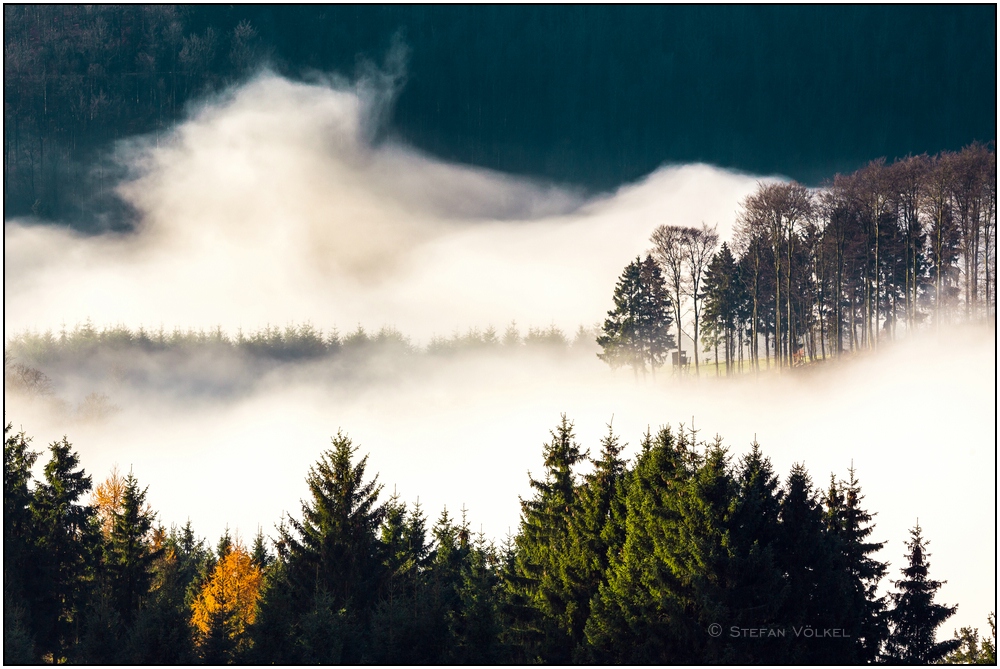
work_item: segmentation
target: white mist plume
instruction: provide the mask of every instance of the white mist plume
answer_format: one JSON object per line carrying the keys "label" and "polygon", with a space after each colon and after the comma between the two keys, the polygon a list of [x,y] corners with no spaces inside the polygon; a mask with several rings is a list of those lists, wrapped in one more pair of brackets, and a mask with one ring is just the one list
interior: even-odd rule
{"label": "white mist plume", "polygon": [[755,179],[703,166],[667,168],[613,195],[587,200],[578,192],[474,168],[447,164],[397,144],[367,145],[363,97],[353,89],[292,82],[273,75],[264,75],[197,111],[165,140],[122,142],[117,155],[135,176],[119,192],[141,215],[136,232],[88,237],[63,229],[5,222],[5,335],[26,328],[46,329],[86,320],[136,326],[256,328],[267,324],[310,321],[324,328],[391,325],[418,339],[472,326],[503,326],[510,321],[543,326],[553,323],[568,331],[603,318],[617,276],[630,260],[647,249],[649,232],[660,223],[730,225],[739,200],[754,187]]}

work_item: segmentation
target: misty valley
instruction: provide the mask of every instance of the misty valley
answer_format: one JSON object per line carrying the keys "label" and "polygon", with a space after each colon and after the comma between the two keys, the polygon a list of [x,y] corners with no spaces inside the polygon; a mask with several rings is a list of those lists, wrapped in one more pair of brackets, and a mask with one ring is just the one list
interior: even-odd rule
{"label": "misty valley", "polygon": [[996,664],[996,6],[4,5],[4,664]]}

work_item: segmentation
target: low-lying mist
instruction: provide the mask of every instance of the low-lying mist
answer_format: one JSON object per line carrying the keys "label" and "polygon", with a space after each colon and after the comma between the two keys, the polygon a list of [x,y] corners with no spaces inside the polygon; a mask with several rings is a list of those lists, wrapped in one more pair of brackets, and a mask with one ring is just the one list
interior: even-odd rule
{"label": "low-lying mist", "polygon": [[666,423],[694,425],[706,439],[719,433],[736,457],[756,438],[783,477],[794,462],[805,462],[817,487],[825,487],[831,472],[842,478],[853,462],[864,486],[867,508],[877,512],[875,540],[889,541],[880,558],[900,566],[906,530],[918,519],[932,541],[933,575],[948,580],[941,598],[963,604],[955,624],[979,624],[991,606],[993,580],[995,455],[993,437],[996,395],[990,371],[996,367],[993,330],[969,328],[935,336],[929,333],[884,347],[877,355],[762,376],[675,378],[662,369],[655,380],[608,369],[587,345],[494,346],[437,353],[397,347],[351,351],[310,361],[268,361],[234,351],[224,357],[173,349],[157,353],[106,350],[76,362],[67,357],[39,366],[51,380],[47,395],[8,391],[5,411],[41,445],[67,434],[81,453],[84,465],[99,481],[113,465],[132,470],[149,489],[149,499],[164,523],[192,520],[197,531],[214,538],[227,526],[249,538],[260,524],[268,532],[284,512],[297,513],[306,471],[339,428],[351,436],[390,495],[394,489],[406,502],[420,501],[429,515],[466,508],[474,528],[499,541],[517,527],[520,495],[529,495],[527,472],[541,470],[542,445],[563,412],[575,423],[579,442],[595,452],[609,425],[630,444],[625,455],[634,455],[642,433]]}
{"label": "low-lying mist", "polygon": [[[235,346],[105,347],[46,357],[42,348],[10,347],[22,376],[5,380],[5,417],[33,437],[36,449],[66,434],[97,483],[117,464],[149,487],[149,501],[165,525],[191,519],[197,533],[215,539],[227,526],[249,539],[260,525],[267,534],[283,513],[298,514],[307,470],[339,428],[352,438],[389,493],[422,505],[429,516],[466,507],[471,525],[497,541],[517,528],[520,495],[529,495],[528,471],[540,472],[542,445],[563,412],[574,422],[579,442],[596,453],[610,422],[633,456],[642,434],[663,424],[692,423],[705,439],[720,434],[735,457],[757,439],[783,478],[794,462],[804,462],[819,489],[854,464],[877,523],[874,539],[889,541],[879,557],[892,562],[890,578],[898,578],[908,528],[918,519],[931,541],[931,576],[948,581],[939,598],[962,606],[948,625],[980,625],[995,603],[995,330],[971,328],[913,335],[865,357],[757,377],[676,379],[665,368],[653,379],[610,370],[596,358],[593,340],[433,350],[435,338],[493,326],[500,340],[512,320],[521,333],[588,332],[608,311],[615,282],[625,264],[648,248],[649,233],[659,224],[716,225],[726,240],[740,200],[754,188],[757,178],[699,165],[664,167],[640,183],[600,195],[437,161],[390,140],[372,147],[364,88],[298,83],[267,74],[200,106],[167,137],[122,142],[115,155],[131,176],[118,188],[142,221],[133,232],[90,236],[29,221],[4,221],[4,333],[8,345],[26,331],[43,333],[86,322],[132,328],[216,328],[233,336],[273,325],[307,322],[346,343],[338,356],[267,358]],[[380,345],[366,349],[345,345],[361,324]]]}
{"label": "low-lying mist", "polygon": [[169,135],[119,143],[114,157],[131,175],[118,192],[139,214],[140,225],[133,233],[84,236],[65,228],[31,225],[29,221],[5,221],[5,336],[29,327],[40,330],[83,322],[137,326],[254,328],[309,321],[323,328],[391,325],[419,339],[498,321],[557,326],[569,332],[602,318],[618,274],[631,258],[647,249],[649,232],[660,223],[730,225],[739,200],[754,188],[755,178],[699,165],[666,168],[615,193],[588,197],[573,189],[445,163],[388,140],[375,147],[367,143],[365,94],[328,85],[296,83],[266,74],[195,111]]}

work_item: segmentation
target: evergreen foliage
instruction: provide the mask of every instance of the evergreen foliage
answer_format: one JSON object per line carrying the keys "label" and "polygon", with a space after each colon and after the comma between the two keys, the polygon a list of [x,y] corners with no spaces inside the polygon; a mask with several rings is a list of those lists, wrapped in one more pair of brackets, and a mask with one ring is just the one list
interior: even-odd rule
{"label": "evergreen foliage", "polygon": [[662,366],[667,353],[673,346],[673,338],[669,331],[672,321],[671,304],[660,269],[650,255],[644,260],[637,258],[625,268],[615,288],[613,299],[615,308],[609,312],[597,341],[603,350],[597,355],[612,367],[631,366],[636,373],[645,373],[647,366],[655,374],[656,368]]}
{"label": "evergreen foliage", "polygon": [[[110,477],[86,505],[90,482],[66,438],[52,445],[43,481],[32,481],[30,439],[5,427],[5,661],[12,662],[64,661],[111,664],[346,663],[408,664],[585,663],[677,664],[726,663],[765,664],[995,662],[995,642],[966,627],[953,639],[937,643],[934,632],[956,609],[933,602],[941,582],[929,579],[925,541],[918,526],[911,533],[907,564],[887,607],[877,590],[887,567],[875,557],[883,543],[872,541],[874,514],[866,510],[854,468],[819,495],[803,465],[796,464],[782,484],[757,443],[735,460],[717,438],[705,443],[694,430],[664,428],[644,436],[634,462],[623,460],[624,445],[610,428],[593,459],[576,441],[573,425],[564,414],[543,449],[543,476],[529,478],[532,494],[522,500],[519,530],[500,549],[471,532],[465,511],[456,519],[445,509],[430,527],[419,503],[409,507],[395,495],[380,503],[381,487],[348,437],[340,432],[309,472],[301,518],[282,521],[272,553],[261,530],[248,550],[227,529],[213,551],[186,526],[158,527],[135,476]],[[801,637],[802,629],[825,634]]]}
{"label": "evergreen foliage", "polygon": [[574,646],[572,633],[576,604],[573,600],[569,582],[572,577],[567,571],[570,520],[577,511],[575,468],[587,455],[575,441],[572,423],[563,415],[549,442],[544,447],[545,478],[539,480],[528,476],[534,495],[528,499],[521,499],[521,520],[518,534],[514,541],[514,565],[506,583],[516,607],[514,630],[526,661],[540,660],[547,662],[566,663],[571,660]]}
{"label": "evergreen foliage", "polygon": [[996,665],[996,615],[991,612],[988,617],[988,622],[990,629],[990,637],[980,640],[978,628],[964,627],[955,632],[955,640],[959,642],[957,648],[944,659],[945,664],[973,664]]}
{"label": "evergreen foliage", "polygon": [[956,612],[957,606],[947,606],[933,602],[934,598],[943,582],[929,579],[929,555],[926,551],[928,541],[923,537],[919,522],[910,531],[910,539],[906,544],[908,550],[906,566],[901,569],[904,578],[893,582],[898,591],[890,594],[893,606],[888,615],[891,627],[886,650],[886,660],[891,663],[906,664],[928,664],[937,663],[959,647],[960,643],[956,638],[936,643],[935,636],[937,628]]}
{"label": "evergreen foliage", "polygon": [[30,507],[37,538],[38,553],[29,575],[31,583],[29,601],[37,647],[42,657],[50,656],[55,662],[67,658],[83,630],[81,615],[88,599],[93,570],[98,558],[99,534],[93,509],[83,503],[84,495],[91,490],[91,478],[79,467],[79,458],[66,438],[50,444],[50,458],[44,469],[44,480],[35,487]]}

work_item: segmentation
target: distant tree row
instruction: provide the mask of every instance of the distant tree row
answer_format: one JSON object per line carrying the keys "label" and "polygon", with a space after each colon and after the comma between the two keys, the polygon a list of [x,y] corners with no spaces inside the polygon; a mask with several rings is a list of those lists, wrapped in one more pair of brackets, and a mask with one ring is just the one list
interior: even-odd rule
{"label": "distant tree row", "polygon": [[918,525],[912,530],[902,575],[886,597],[876,593],[887,566],[874,557],[883,544],[872,540],[872,513],[865,509],[855,472],[817,492],[803,466],[796,465],[782,485],[757,445],[735,463],[720,442],[697,443],[694,431],[664,429],[645,436],[634,464],[624,461],[619,440],[610,430],[587,475],[576,472],[589,456],[574,440],[572,424],[563,417],[544,449],[544,476],[530,479],[532,494],[523,500],[519,531],[500,547],[471,532],[464,512],[455,520],[445,509],[430,528],[421,507],[388,497],[349,438],[339,433],[307,474],[307,496],[298,515],[284,517],[272,542],[259,532],[249,548],[227,531],[213,549],[195,535],[190,524],[166,530],[146,501],[146,491],[132,474],[112,474],[95,489],[66,438],[52,444],[41,480],[33,479],[34,452],[28,437],[4,426],[4,663],[411,663],[862,663],[995,662],[995,622],[992,639],[979,639],[978,630],[964,629],[951,640],[936,642],[935,632],[956,609],[933,602],[940,583],[929,578],[927,544]]}
{"label": "distant tree row", "polygon": [[[912,156],[888,164],[883,160],[874,161],[851,175],[838,175],[823,188],[812,191],[796,183],[762,183],[741,203],[732,246],[725,242],[718,250],[715,229],[661,226],[653,232],[651,257],[658,262],[672,315],[660,324],[675,323],[678,342],[682,342],[682,324],[688,325],[687,341],[694,341],[694,366],[699,368],[701,351],[713,352],[716,369],[786,367],[856,351],[877,349],[880,342],[923,327],[962,320],[996,322],[996,154],[990,147],[973,143],[958,153]],[[606,349],[615,336],[615,319],[622,319],[621,290],[616,288],[615,305],[604,328]],[[646,357],[653,368],[661,363],[654,357]],[[660,346],[675,346],[665,336]]]}
{"label": "distant tree row", "polygon": [[472,328],[463,333],[457,331],[449,337],[435,335],[422,348],[392,326],[369,332],[361,326],[343,336],[335,329],[325,332],[308,324],[290,325],[283,328],[270,326],[251,332],[238,331],[233,337],[219,327],[211,330],[147,330],[141,327],[135,330],[122,326],[95,328],[89,321],[70,330],[39,333],[27,331],[12,337],[6,343],[6,353],[14,364],[41,365],[70,358],[93,356],[101,353],[186,351],[227,349],[256,357],[277,360],[305,360],[361,352],[398,352],[409,354],[443,355],[468,351],[499,349],[588,347],[593,345],[593,333],[582,325],[572,338],[553,325],[547,328],[529,327],[523,336],[516,323],[510,323],[501,335],[492,325],[483,330]]}

